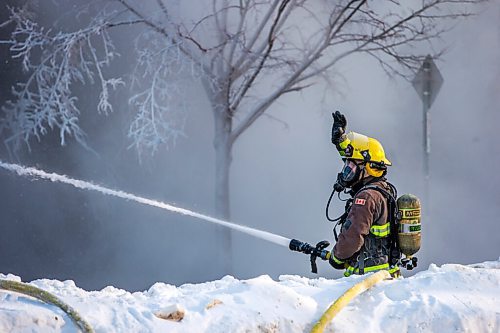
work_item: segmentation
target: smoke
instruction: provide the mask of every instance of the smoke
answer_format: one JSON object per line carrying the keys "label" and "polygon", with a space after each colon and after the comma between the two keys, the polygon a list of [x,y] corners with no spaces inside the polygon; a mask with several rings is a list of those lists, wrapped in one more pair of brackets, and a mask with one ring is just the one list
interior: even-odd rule
{"label": "smoke", "polygon": [[[231,173],[232,221],[312,243],[324,239],[333,240],[331,225],[324,216],[326,202],[342,163],[330,140],[331,112],[338,109],[347,115],[349,129],[379,139],[393,164],[387,177],[403,193],[414,193],[424,200],[425,188],[422,170],[422,104],[411,84],[398,78],[389,79],[374,60],[356,55],[345,60],[338,69],[346,81],[326,91],[320,85],[282,99],[272,108],[270,117],[263,117],[241,136],[235,146]],[[184,217],[55,184],[31,181],[0,171],[2,199],[0,203],[3,223],[0,235],[0,272],[18,274],[26,280],[43,277],[75,280],[78,285],[88,289],[100,288],[108,284],[132,290],[145,289],[158,280],[174,284],[203,281],[222,277],[216,259],[217,236],[214,228]],[[429,263],[466,263],[496,259],[500,252],[500,235],[495,212],[500,203],[498,172],[494,169],[500,158],[497,134],[499,121],[500,45],[500,9],[497,3],[489,3],[481,14],[464,22],[443,38],[443,45],[450,49],[437,64],[444,78],[443,86],[431,109],[431,175],[428,202],[422,202],[429,217],[423,221],[423,245],[419,253],[420,269],[426,269]],[[136,153],[127,148],[126,129],[132,116],[127,106],[128,90],[119,91],[116,112],[105,118],[94,112],[99,91],[90,85],[81,88],[82,127],[87,129],[89,145],[97,151],[97,155],[71,142],[65,147],[59,147],[57,133],[32,144],[32,153],[24,152],[18,158],[22,163],[182,206],[209,215],[213,214],[214,173],[213,126],[209,105],[200,87],[193,84],[185,87],[190,109],[185,131],[187,137],[169,151],[161,151],[139,165]],[[275,278],[281,274],[311,275],[308,257],[245,235],[233,233],[233,273],[241,279],[267,273]],[[12,59],[5,65],[6,53],[1,47],[1,72],[6,82],[15,82],[23,74],[13,71]],[[110,70],[127,72],[131,64],[125,52]],[[319,263],[320,276],[339,277],[342,273]],[[121,48],[129,42],[127,32],[112,36]],[[330,214],[341,215],[345,204],[335,199]],[[1,84],[2,101],[8,98],[6,83]],[[45,2],[40,9],[42,16],[50,17]],[[2,148],[0,157],[5,161],[9,154]]]}
{"label": "smoke", "polygon": [[[464,22],[444,37],[439,47],[448,47],[448,51],[437,64],[444,78],[444,83],[431,109],[431,143],[429,196],[427,198],[423,173],[423,117],[421,100],[410,83],[397,78],[388,78],[375,61],[362,56],[352,57],[342,64],[341,73],[348,80],[342,95],[329,95],[326,105],[322,103],[323,95],[320,89],[283,101],[272,114],[287,121],[289,129],[283,129],[281,122],[262,121],[252,129],[254,135],[242,139],[238,147],[233,174],[236,188],[233,193],[238,199],[238,211],[243,211],[250,204],[256,208],[245,214],[260,227],[276,226],[277,230],[289,230],[294,237],[311,241],[325,239],[332,240],[331,225],[324,219],[324,207],[337,173],[341,167],[341,162],[328,140],[331,123],[330,112],[339,109],[348,116],[349,129],[380,139],[392,164],[387,178],[397,186],[400,194],[413,193],[421,198],[426,217],[423,221],[422,248],[418,255],[420,262],[417,271],[427,268],[430,263],[468,263],[496,259],[500,252],[500,238],[496,215],[500,195],[496,188],[500,181],[495,167],[500,157],[496,140],[500,114],[498,110],[500,27],[497,22],[500,15],[498,4],[489,4],[479,15]],[[259,273],[273,271],[277,261],[287,273],[308,275],[309,264],[304,258],[281,254],[274,260],[267,248],[258,255],[260,267],[265,266]],[[320,275],[338,277],[339,273],[320,266]],[[343,203],[335,201],[330,214],[343,213]],[[250,186],[245,180],[249,178],[253,180]]]}

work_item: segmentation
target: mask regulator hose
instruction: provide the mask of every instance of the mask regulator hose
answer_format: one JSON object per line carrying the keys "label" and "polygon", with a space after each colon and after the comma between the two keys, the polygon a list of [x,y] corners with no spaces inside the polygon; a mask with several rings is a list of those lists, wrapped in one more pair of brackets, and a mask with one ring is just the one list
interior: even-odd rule
{"label": "mask regulator hose", "polygon": [[330,252],[325,249],[331,244],[326,240],[318,242],[316,246],[314,247],[308,243],[302,242],[296,239],[292,239],[289,244],[289,249],[293,251],[300,252],[310,256],[311,268],[312,273],[317,273],[317,269],[316,260],[318,257],[324,260],[328,260],[330,257]]}

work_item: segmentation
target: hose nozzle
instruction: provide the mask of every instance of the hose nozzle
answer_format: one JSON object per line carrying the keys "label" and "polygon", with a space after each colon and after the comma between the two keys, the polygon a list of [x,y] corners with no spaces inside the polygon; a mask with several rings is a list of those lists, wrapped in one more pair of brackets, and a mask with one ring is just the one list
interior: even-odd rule
{"label": "hose nozzle", "polygon": [[293,251],[301,252],[306,254],[310,254],[314,251],[314,247],[307,243],[303,242],[300,241],[296,239],[292,239],[289,244],[289,249]]}
{"label": "hose nozzle", "polygon": [[328,251],[324,249],[331,244],[327,241],[322,241],[318,243],[315,247],[307,243],[294,239],[292,239],[289,244],[289,249],[293,251],[302,252],[302,253],[310,255],[311,269],[313,273],[317,273],[316,257],[318,257],[324,260],[328,260]]}

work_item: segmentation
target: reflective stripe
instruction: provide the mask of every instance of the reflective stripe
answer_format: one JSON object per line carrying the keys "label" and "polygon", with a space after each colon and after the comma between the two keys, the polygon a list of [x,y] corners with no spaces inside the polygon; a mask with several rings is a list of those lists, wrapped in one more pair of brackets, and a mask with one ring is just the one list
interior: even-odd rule
{"label": "reflective stripe", "polygon": [[396,278],[401,277],[401,272],[399,266],[395,266],[391,268],[388,271],[393,278]]}
{"label": "reflective stripe", "polygon": [[343,150],[350,144],[351,140],[346,137],[346,139],[339,143],[340,148],[344,149]]}
{"label": "reflective stripe", "polygon": [[337,258],[332,254],[331,257],[335,263],[339,264],[343,264],[345,262]]}
{"label": "reflective stripe", "polygon": [[[399,277],[400,275],[400,269],[398,265],[391,267],[389,266],[389,262],[384,264],[367,267],[364,268],[364,272],[367,273],[376,271],[381,270],[387,270],[394,277]],[[355,268],[349,265],[348,266],[344,274],[345,277],[348,277],[359,272],[358,268]]]}
{"label": "reflective stripe", "polygon": [[[380,270],[384,269],[388,270],[389,268],[389,263],[385,263],[385,264],[378,265],[366,267],[364,268],[364,272],[366,273]],[[353,274],[355,274],[359,272],[359,268],[355,268],[349,265],[347,268],[345,273],[344,274],[345,277],[347,277]]]}
{"label": "reflective stripe", "polygon": [[399,267],[400,266],[395,266],[391,268],[387,271],[391,274],[391,275],[400,270]]}
{"label": "reflective stripe", "polygon": [[370,231],[374,236],[379,237],[385,237],[389,235],[390,233],[390,224],[389,222],[383,225],[372,225],[372,228],[371,226]]}

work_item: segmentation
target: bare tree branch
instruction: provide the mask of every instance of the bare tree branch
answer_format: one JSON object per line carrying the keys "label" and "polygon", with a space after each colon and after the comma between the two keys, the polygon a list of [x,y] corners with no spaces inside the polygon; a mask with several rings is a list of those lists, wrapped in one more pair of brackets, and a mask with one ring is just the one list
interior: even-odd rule
{"label": "bare tree branch", "polygon": [[[0,129],[5,127],[6,119],[23,119],[23,136],[40,138],[46,130],[40,121],[45,118],[50,127],[63,126],[62,134],[76,132],[77,108],[68,82],[88,80],[100,84],[101,95],[97,108],[103,114],[113,111],[110,96],[111,89],[123,83],[120,78],[113,79],[107,78],[105,68],[117,54],[107,30],[131,27],[138,31],[141,47],[136,47],[138,76],[132,76],[132,87],[139,89],[130,102],[139,110],[135,125],[136,131],[131,131],[136,148],[142,136],[146,142],[166,142],[166,132],[159,133],[157,120],[166,121],[161,115],[169,114],[171,108],[162,108],[161,103],[170,103],[183,93],[166,83],[174,72],[184,71],[201,80],[206,90],[215,116],[227,116],[231,130],[230,138],[231,144],[263,114],[282,95],[305,90],[313,84],[311,80],[324,77],[342,60],[356,53],[364,53],[377,59],[384,71],[404,76],[415,70],[424,55],[410,53],[412,46],[429,43],[443,35],[451,26],[442,23],[474,14],[468,6],[484,2],[486,0],[423,0],[417,4],[391,0],[372,2],[365,0],[348,0],[317,2],[301,0],[214,0],[200,4],[206,9],[196,14],[177,12],[184,2],[151,1],[159,14],[147,13],[148,6],[140,6],[127,0],[107,1],[99,16],[85,28],[71,33],[57,32],[56,26],[49,30],[39,27],[31,20],[13,13],[9,20],[0,24],[0,29],[14,23],[18,28],[11,38],[0,42],[10,46],[14,56],[20,58],[24,68],[29,74],[27,81],[15,89],[17,101],[13,101],[5,107],[10,112]],[[71,127],[66,127],[61,120],[54,121],[48,106],[59,105],[60,115],[72,115]],[[19,108],[24,103],[38,106],[30,108]],[[105,7],[112,3],[119,4],[121,8],[113,7]],[[38,52],[42,57],[35,61],[35,56]],[[100,2],[94,2],[92,7],[98,7]],[[151,144],[141,146],[155,149]],[[65,100],[55,97],[65,95]],[[433,54],[440,55],[440,49]],[[157,133],[152,135],[138,133]]]}
{"label": "bare tree branch", "polygon": [[204,68],[206,75],[213,75],[204,65],[199,58],[192,54],[191,52],[181,45],[179,41],[173,36],[167,32],[167,30],[160,26],[159,26],[142,14],[135,8],[128,4],[126,0],[116,0],[132,13],[141,19],[143,23],[151,28],[155,31],[161,34],[170,40],[174,44],[178,44],[180,49],[189,59],[197,64],[202,68]]}
{"label": "bare tree branch", "polygon": [[[127,0],[85,2],[86,15],[76,16],[89,21],[85,27],[68,31],[62,28],[62,18],[48,27],[40,26],[27,9],[13,9],[8,20],[0,24],[0,29],[15,27],[9,39],[0,42],[9,46],[13,57],[19,58],[27,79],[13,87],[13,99],[3,106],[0,121],[0,134],[7,138],[6,144],[18,147],[23,140],[28,146],[31,138],[39,140],[50,130],[58,130],[62,145],[70,135],[85,146],[85,134],[79,123],[80,115],[76,87],[86,82],[95,83],[101,88],[96,109],[102,114],[113,112],[112,90],[126,83],[130,86],[129,104],[135,112],[128,130],[128,140],[141,159],[145,152],[155,153],[159,148],[172,146],[182,136],[190,98],[186,92],[189,85],[200,83],[207,95],[214,120],[214,141],[216,168],[216,213],[223,218],[229,219],[229,173],[234,142],[258,119],[283,95],[304,91],[321,79],[328,83],[336,81],[339,75],[336,69],[340,61],[356,54],[365,54],[376,59],[385,72],[406,77],[415,70],[427,52],[439,57],[443,49],[434,50],[432,43],[445,33],[453,20],[464,18],[474,13],[469,7],[487,0],[422,0],[418,1],[382,0],[377,1],[357,0],[318,1],[296,0],[176,0],[146,0],[134,2]],[[130,76],[109,77],[109,66],[118,55],[110,34],[123,30],[132,35],[135,47],[123,50],[135,57],[135,66]],[[224,247],[229,254],[230,245],[227,241]]]}
{"label": "bare tree branch", "polygon": [[163,4],[163,0],[156,0],[157,3],[160,8],[165,16],[165,17],[168,21],[170,15],[169,14],[167,9],[164,3]]}
{"label": "bare tree branch", "polygon": [[[232,134],[232,140],[234,141],[264,113],[274,100],[286,93],[294,91],[294,85],[317,76],[331,68],[342,59],[359,52],[364,52],[377,57],[384,69],[389,68],[388,63],[375,52],[381,52],[393,58],[405,68],[414,69],[417,62],[421,60],[423,56],[405,56],[398,52],[396,48],[412,43],[428,41],[442,34],[445,30],[440,30],[433,32],[429,29],[415,29],[406,23],[419,19],[422,26],[434,19],[434,15],[423,16],[424,13],[448,1],[433,0],[428,2],[424,1],[421,8],[398,20],[389,26],[381,19],[375,18],[372,14],[366,15],[368,11],[361,11],[367,1],[352,0],[338,12],[338,16],[330,20],[331,24],[327,30],[325,38],[303,62],[288,78],[261,102],[239,122]],[[358,33],[352,34],[339,34],[351,22],[362,22],[368,19],[369,24],[377,28],[382,27],[376,34],[368,35]],[[331,47],[342,43],[353,44],[353,47],[336,55],[329,61],[306,74],[305,72],[316,64],[318,59],[323,58],[323,52]],[[454,19],[465,15],[462,13],[441,14],[439,18]],[[363,12],[366,16],[362,19],[354,19],[354,15],[359,12]],[[389,67],[394,71],[394,67]],[[355,7],[351,6],[357,3]]]}
{"label": "bare tree branch", "polygon": [[239,96],[231,106],[230,104],[230,111],[233,112],[239,105],[242,99],[246,94],[261,71],[265,63],[271,52],[274,45],[275,39],[275,30],[280,19],[290,1],[291,0],[283,0],[279,6],[278,11],[270,29],[267,40],[268,46],[266,51],[262,57],[257,67],[253,73],[245,83],[243,87]]}

